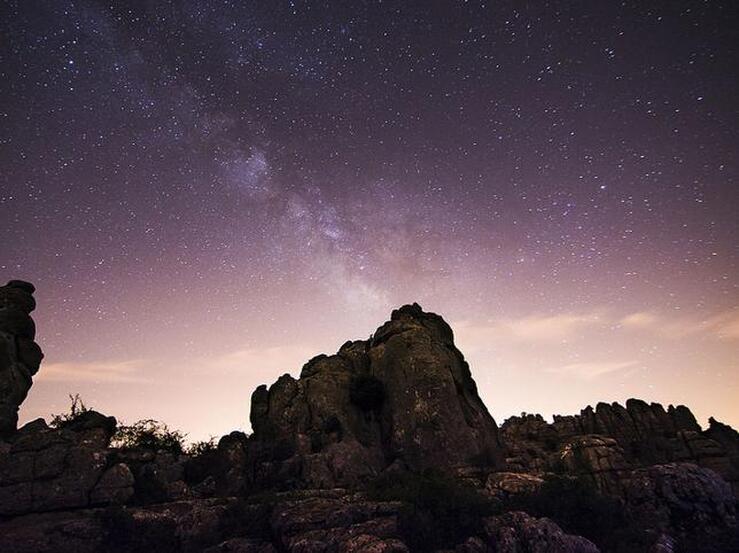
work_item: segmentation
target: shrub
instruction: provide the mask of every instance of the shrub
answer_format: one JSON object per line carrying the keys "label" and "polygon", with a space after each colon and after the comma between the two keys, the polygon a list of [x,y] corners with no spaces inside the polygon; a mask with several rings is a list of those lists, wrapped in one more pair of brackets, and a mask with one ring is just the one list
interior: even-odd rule
{"label": "shrub", "polygon": [[399,527],[404,540],[413,551],[429,551],[437,549],[452,548],[465,538],[479,532],[482,527],[482,519],[498,512],[497,504],[484,496],[473,488],[459,481],[435,471],[425,471],[421,473],[403,473],[381,476],[369,485],[367,493],[370,498],[383,501],[401,501],[404,505],[399,514]]}
{"label": "shrub", "polygon": [[210,454],[216,451],[217,447],[217,441],[215,437],[211,437],[209,440],[205,440],[192,443],[186,449],[187,454],[193,457],[197,457]]}
{"label": "shrub", "polygon": [[385,399],[385,392],[383,383],[378,379],[371,375],[358,375],[351,380],[350,385],[350,401],[355,405],[365,412],[380,411]]}
{"label": "shrub", "polygon": [[166,424],[150,419],[144,419],[129,425],[120,426],[113,437],[112,446],[124,449],[151,449],[157,451],[162,450],[177,454],[183,453],[184,447],[184,435],[178,431],[170,430]]}
{"label": "shrub", "polygon": [[56,428],[61,428],[76,420],[85,413],[92,410],[86,406],[79,394],[69,394],[68,396],[71,402],[69,410],[67,413],[53,414],[49,425]]}

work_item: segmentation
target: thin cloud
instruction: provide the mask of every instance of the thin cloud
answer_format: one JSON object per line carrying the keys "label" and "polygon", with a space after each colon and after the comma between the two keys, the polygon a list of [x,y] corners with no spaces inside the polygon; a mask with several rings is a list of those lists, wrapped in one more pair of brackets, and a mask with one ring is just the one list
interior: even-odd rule
{"label": "thin cloud", "polygon": [[739,339],[739,314],[735,311],[728,311],[709,317],[683,316],[672,316],[645,311],[632,313],[621,318],[619,322],[625,329],[644,330],[669,339],[679,339],[691,336],[705,335],[720,339],[731,340]]}
{"label": "thin cloud", "polygon": [[628,361],[583,362],[568,364],[560,367],[546,368],[546,372],[568,376],[586,380],[591,380],[616,372],[620,372],[627,369],[631,369],[637,365],[637,361],[632,360]]}
{"label": "thin cloud", "polygon": [[576,314],[571,312],[553,315],[534,315],[517,318],[510,318],[493,320],[485,323],[477,323],[470,321],[459,321],[454,323],[455,332],[463,341],[480,345],[503,339],[521,341],[548,342],[557,342],[574,338],[592,327],[604,323],[603,317],[597,313]]}
{"label": "thin cloud", "polygon": [[256,348],[246,348],[235,350],[213,358],[204,358],[194,362],[194,368],[210,372],[218,371],[237,372],[255,370],[263,374],[276,371],[287,372],[295,372],[301,368],[303,364],[316,354],[315,348],[311,348],[306,345],[280,346]]}
{"label": "thin cloud", "polygon": [[141,360],[131,360],[127,361],[105,362],[62,362],[43,364],[36,378],[50,382],[90,382],[113,383],[139,383],[149,381],[141,373],[145,363]]}
{"label": "thin cloud", "polygon": [[655,326],[659,323],[659,317],[652,313],[646,312],[636,312],[623,317],[620,321],[622,326],[630,328],[647,328]]}
{"label": "thin cloud", "polygon": [[708,322],[718,338],[725,340],[739,340],[739,314],[735,311],[731,311],[718,315]]}

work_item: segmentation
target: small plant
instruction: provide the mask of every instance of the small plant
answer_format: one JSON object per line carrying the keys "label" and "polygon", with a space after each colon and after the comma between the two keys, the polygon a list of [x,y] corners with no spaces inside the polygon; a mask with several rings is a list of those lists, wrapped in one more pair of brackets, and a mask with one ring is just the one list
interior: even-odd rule
{"label": "small plant", "polygon": [[208,440],[195,442],[189,445],[186,449],[186,453],[191,456],[197,457],[210,454],[216,451],[217,447],[217,439],[214,437],[212,437]]}
{"label": "small plant", "polygon": [[385,391],[383,383],[378,379],[372,375],[363,374],[353,378],[350,383],[350,401],[355,405],[365,412],[380,411],[385,399]]}
{"label": "small plant", "polygon": [[85,413],[92,410],[86,406],[79,394],[69,394],[68,396],[71,402],[69,410],[67,413],[53,414],[49,425],[56,428],[61,428],[76,420]]}
{"label": "small plant", "polygon": [[179,431],[169,429],[166,424],[150,419],[143,419],[131,425],[124,425],[120,426],[113,437],[112,446],[123,449],[150,449],[158,451],[162,450],[177,454],[183,453],[185,436]]}

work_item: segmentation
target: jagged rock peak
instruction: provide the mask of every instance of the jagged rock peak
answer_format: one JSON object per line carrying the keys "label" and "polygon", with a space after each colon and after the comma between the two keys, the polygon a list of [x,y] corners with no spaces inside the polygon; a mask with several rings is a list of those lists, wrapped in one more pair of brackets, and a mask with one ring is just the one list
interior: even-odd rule
{"label": "jagged rock peak", "polygon": [[379,327],[373,336],[372,344],[375,345],[387,340],[391,335],[404,331],[423,328],[437,339],[446,344],[453,344],[453,332],[451,328],[441,316],[431,312],[425,312],[419,304],[415,303],[405,305],[392,311],[390,320]]}
{"label": "jagged rock peak", "polygon": [[19,406],[26,397],[32,383],[32,376],[38,371],[43,355],[40,348],[34,341],[36,328],[30,314],[37,306],[32,294],[36,288],[30,283],[19,280],[12,280],[0,288],[0,438],[6,438],[16,430]]}
{"label": "jagged rock peak", "polygon": [[382,471],[390,465],[414,469],[430,466],[451,468],[477,463],[500,467],[502,455],[497,426],[479,397],[467,363],[454,344],[451,328],[439,315],[425,312],[417,303],[393,310],[390,320],[379,327],[368,341],[347,341],[334,356],[318,355],[303,366],[299,380],[284,374],[271,387],[259,386],[252,396],[251,419],[255,440],[263,445],[260,455],[275,467],[274,457],[281,457],[279,472],[291,471],[295,480],[315,485],[349,484]]}

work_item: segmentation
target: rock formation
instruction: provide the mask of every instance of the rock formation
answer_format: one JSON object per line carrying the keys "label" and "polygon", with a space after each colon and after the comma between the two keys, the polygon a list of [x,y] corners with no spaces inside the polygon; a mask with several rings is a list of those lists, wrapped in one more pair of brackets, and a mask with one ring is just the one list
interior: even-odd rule
{"label": "rock formation", "polygon": [[254,434],[235,432],[221,438],[217,445],[189,455],[155,440],[123,442],[116,436],[117,420],[83,408],[48,425],[41,418],[16,430],[18,404],[25,398],[42,357],[29,315],[34,306],[32,285],[15,281],[0,289],[0,520],[0,550],[4,553],[169,552],[246,553],[311,552],[564,553],[697,551],[719,553],[739,550],[736,491],[739,460],[739,433],[712,418],[708,429],[702,430],[687,407],[667,407],[630,399],[625,406],[604,404],[547,423],[539,414],[510,418],[498,429],[479,397],[467,363],[454,344],[452,331],[442,318],[411,304],[400,308],[366,341],[346,342],[334,356],[320,355],[305,364],[298,379],[285,375],[253,392],[250,416]]}
{"label": "rock formation", "polygon": [[0,439],[8,436],[16,430],[18,417],[18,408],[25,398],[32,384],[32,376],[38,371],[43,355],[38,345],[34,342],[35,334],[35,325],[30,316],[36,305],[33,295],[35,289],[32,284],[14,279],[0,288]]}
{"label": "rock formation", "polygon": [[133,476],[127,466],[113,461],[114,454],[108,447],[116,422],[113,417],[105,417],[89,410],[67,428],[50,429],[42,419],[32,421],[19,430],[11,443],[0,457],[0,515],[9,515],[110,504],[124,504],[133,494]]}
{"label": "rock formation", "polygon": [[252,396],[251,419],[256,457],[254,469],[257,481],[271,475],[274,482],[302,482],[310,486],[354,485],[393,464],[404,469],[421,470],[425,468],[452,469],[472,464],[502,468],[502,448],[496,424],[479,397],[467,363],[454,344],[452,330],[438,315],[424,312],[416,303],[393,311],[390,321],[379,327],[370,340],[346,342],[335,355],[316,357],[303,366],[299,380],[285,374],[269,388],[261,385]]}
{"label": "rock formation", "polygon": [[556,416],[550,425],[539,414],[508,418],[501,427],[501,435],[507,446],[509,466],[521,471],[534,473],[561,472],[590,475],[603,492],[618,493],[620,484],[632,469],[662,463],[689,462],[712,469],[732,485],[735,493],[739,495],[739,435],[730,427],[712,419],[710,428],[703,432],[690,410],[682,405],[665,409],[660,404],[631,399],[625,405],[600,403],[595,408],[587,407],[577,416]]}

